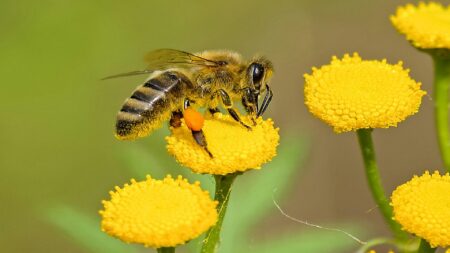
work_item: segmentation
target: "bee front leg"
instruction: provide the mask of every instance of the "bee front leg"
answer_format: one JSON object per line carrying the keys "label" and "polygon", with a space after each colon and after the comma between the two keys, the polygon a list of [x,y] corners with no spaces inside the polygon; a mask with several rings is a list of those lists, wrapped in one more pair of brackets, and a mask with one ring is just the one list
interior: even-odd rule
{"label": "bee front leg", "polygon": [[252,116],[251,118],[254,126],[256,125],[255,116],[259,109],[258,108],[258,102],[257,100],[258,96],[255,91],[249,88],[245,88],[243,91],[242,102],[243,107],[244,107],[248,114]]}
{"label": "bee front leg", "polygon": [[251,129],[251,127],[242,122],[236,110],[235,111],[233,107],[232,109],[232,102],[228,94],[225,90],[221,89],[217,91],[219,94],[221,98],[222,102],[224,106],[235,121],[239,122],[240,124],[248,129]]}

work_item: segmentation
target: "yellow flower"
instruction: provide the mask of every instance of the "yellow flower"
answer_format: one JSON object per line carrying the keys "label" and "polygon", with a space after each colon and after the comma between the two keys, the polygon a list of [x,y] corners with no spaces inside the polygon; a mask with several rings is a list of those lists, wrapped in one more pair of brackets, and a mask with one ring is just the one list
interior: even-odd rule
{"label": "yellow flower", "polygon": [[133,179],[121,189],[117,185],[114,192],[110,192],[111,200],[103,202],[104,210],[100,211],[102,218],[101,226],[103,231],[128,243],[140,243],[153,248],[168,247],[173,247],[195,238],[207,230],[217,222],[216,202],[211,200],[208,192],[202,190],[198,182],[191,184],[180,176],[174,180],[169,174],[164,180],[154,180],[149,175],[145,181],[137,182]]}
{"label": "yellow flower", "polygon": [[252,126],[250,131],[239,124],[228,115],[224,115],[219,113],[215,113],[214,117],[205,119],[204,125],[202,129],[206,138],[208,150],[212,153],[213,157],[212,159],[203,148],[196,143],[192,136],[191,130],[186,127],[182,119],[183,125],[178,128],[171,128],[172,134],[166,138],[168,151],[176,158],[179,163],[197,173],[221,175],[237,172],[242,172],[251,169],[259,169],[261,165],[271,160],[276,154],[276,148],[279,142],[278,128],[274,128],[272,119],[264,120],[261,117],[256,120],[257,125],[254,127],[248,117],[242,117],[245,122],[249,121],[248,125]]}
{"label": "yellow flower", "polygon": [[[376,253],[376,251],[374,250],[370,250],[366,253]],[[386,253],[396,253],[394,251],[390,250]]]}
{"label": "yellow flower", "polygon": [[450,245],[450,177],[448,173],[442,176],[436,170],[432,175],[427,171],[421,177],[414,176],[412,180],[398,187],[393,193],[391,198],[394,214],[394,219],[402,225],[405,230],[418,236],[428,241],[432,247],[445,247]]}
{"label": "yellow flower", "polygon": [[417,112],[420,105],[422,96],[427,93],[419,89],[421,84],[411,79],[408,74],[409,70],[403,69],[401,61],[395,65],[389,65],[386,61],[362,60],[356,52],[353,56],[345,55],[342,60],[334,57],[329,65],[325,65],[318,69],[313,67],[313,73],[304,75],[306,81],[304,89],[305,97],[305,103],[311,113],[333,127],[335,132],[344,132],[367,128],[387,128],[391,126],[395,126],[409,116]]}
{"label": "yellow flower", "polygon": [[412,42],[415,47],[424,49],[443,48],[450,49],[450,7],[444,7],[438,3],[431,2],[427,4],[422,2],[417,6],[410,4],[398,8],[396,14],[391,17],[391,21],[398,31],[406,36],[408,40]]}

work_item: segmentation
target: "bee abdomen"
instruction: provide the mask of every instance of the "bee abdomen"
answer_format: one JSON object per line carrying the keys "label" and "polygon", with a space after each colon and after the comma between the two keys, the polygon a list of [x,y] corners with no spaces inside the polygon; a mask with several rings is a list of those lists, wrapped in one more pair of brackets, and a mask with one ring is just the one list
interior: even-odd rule
{"label": "bee abdomen", "polygon": [[127,99],[122,107],[120,111],[123,112],[140,115],[147,110],[148,110],[151,105],[150,103],[139,100],[133,97],[134,95],[133,96]]}
{"label": "bee abdomen", "polygon": [[155,78],[147,81],[143,86],[157,91],[164,92],[168,92],[170,88],[171,87],[167,87],[160,81],[162,80],[156,79]]}
{"label": "bee abdomen", "polygon": [[169,119],[172,109],[183,97],[183,86],[189,81],[182,74],[175,72],[165,72],[150,79],[134,91],[131,97],[126,100],[117,116],[116,129],[116,137],[120,139],[134,139],[148,135],[152,131],[160,126],[162,122]]}

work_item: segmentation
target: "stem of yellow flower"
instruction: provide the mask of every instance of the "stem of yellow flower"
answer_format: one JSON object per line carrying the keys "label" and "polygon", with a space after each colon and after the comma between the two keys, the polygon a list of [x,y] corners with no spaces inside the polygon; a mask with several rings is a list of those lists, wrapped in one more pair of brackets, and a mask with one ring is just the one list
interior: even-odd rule
{"label": "stem of yellow flower", "polygon": [[428,242],[426,241],[427,240],[421,239],[419,247],[417,251],[417,253],[434,253],[436,250],[436,248],[432,248]]}
{"label": "stem of yellow flower", "polygon": [[448,94],[450,82],[450,59],[444,56],[435,55],[433,56],[434,64],[434,94],[435,116],[435,121],[437,132],[438,139],[441,155],[445,165],[446,169],[450,172],[450,141],[448,119]]}
{"label": "stem of yellow flower", "polygon": [[227,208],[228,203],[231,192],[231,187],[236,177],[240,173],[232,173],[234,174],[222,175],[215,175],[216,188],[215,193],[215,200],[218,201],[218,220],[214,227],[211,228],[207,233],[202,246],[201,253],[214,253],[219,246],[220,238],[220,232]]}
{"label": "stem of yellow flower", "polygon": [[401,240],[407,239],[408,235],[402,230],[400,225],[392,219],[393,215],[393,212],[388,200],[384,192],[378,167],[376,162],[375,153],[371,133],[373,129],[358,129],[357,134],[365,166],[366,177],[373,197],[379,208],[385,220],[396,238],[396,239]]}
{"label": "stem of yellow flower", "polygon": [[175,252],[175,248],[173,247],[161,247],[163,248],[158,248],[157,251],[159,253],[173,253]]}

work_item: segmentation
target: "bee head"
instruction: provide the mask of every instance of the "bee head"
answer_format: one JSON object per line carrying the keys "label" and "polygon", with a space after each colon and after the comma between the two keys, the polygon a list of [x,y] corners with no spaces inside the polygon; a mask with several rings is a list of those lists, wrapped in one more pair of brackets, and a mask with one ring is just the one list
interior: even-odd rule
{"label": "bee head", "polygon": [[272,63],[266,59],[264,58],[257,58],[253,61],[252,61],[247,70],[248,83],[249,83],[251,88],[252,88],[260,93],[266,89],[266,86],[268,82],[272,75],[273,69]]}

